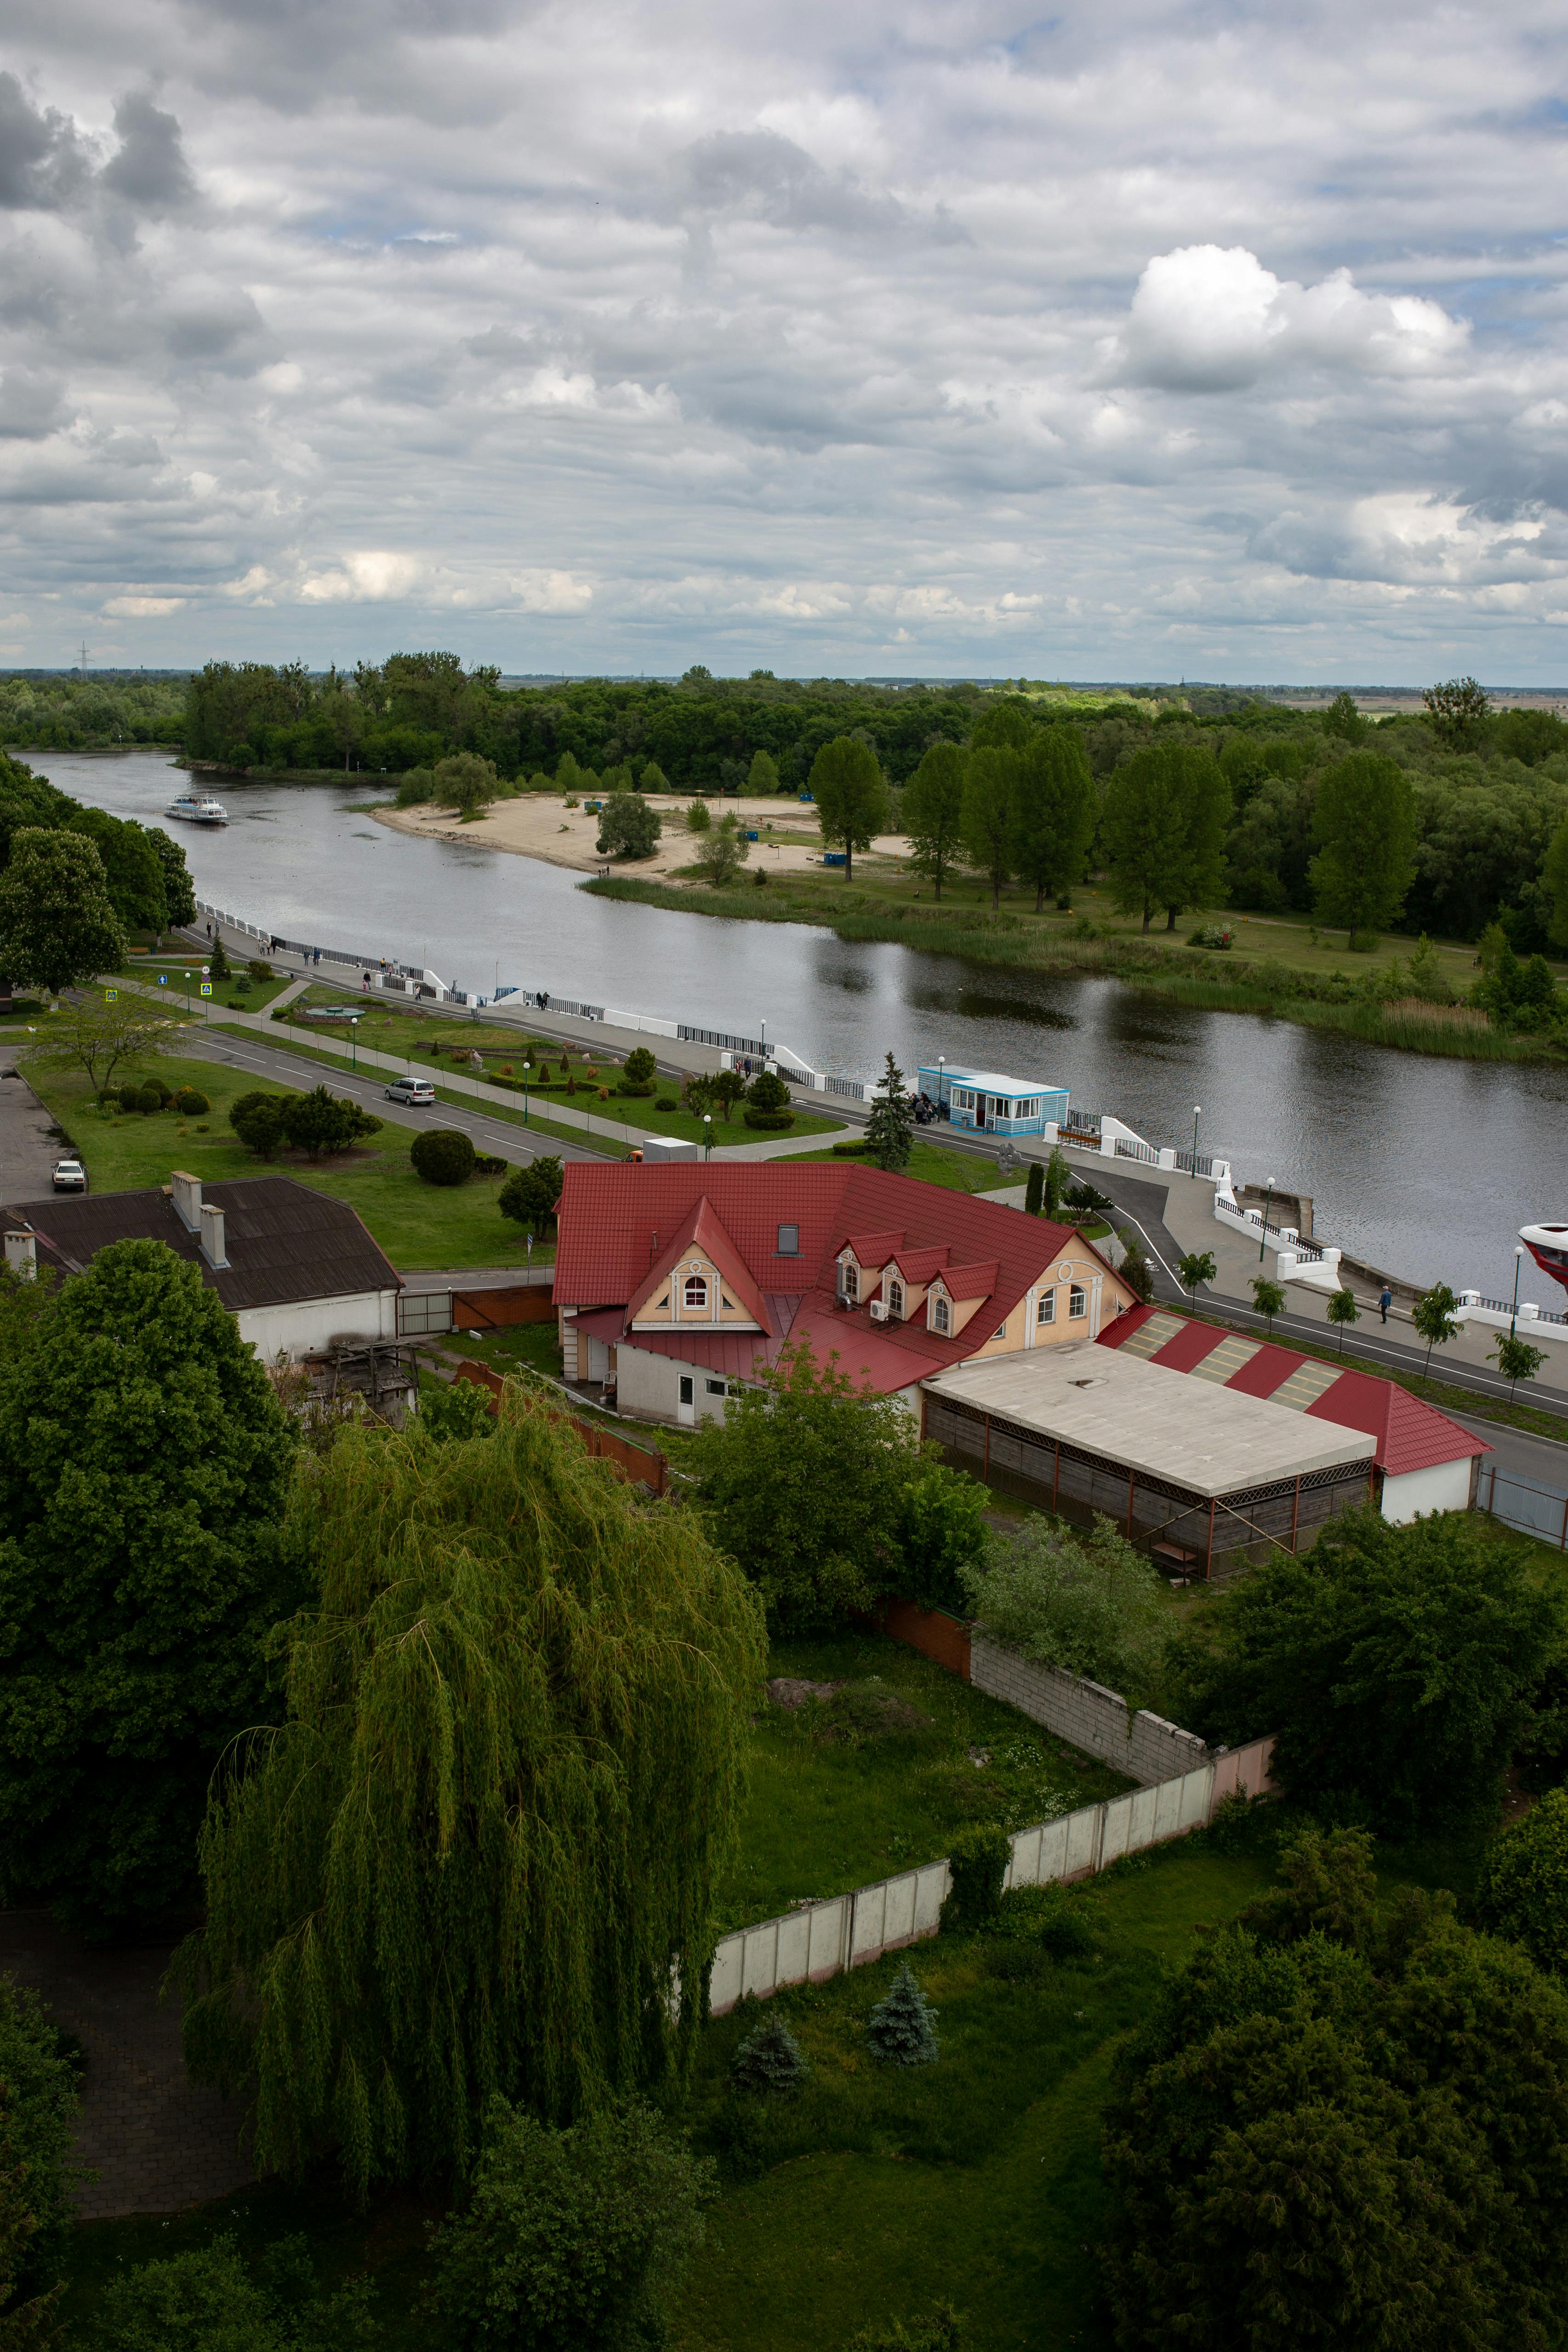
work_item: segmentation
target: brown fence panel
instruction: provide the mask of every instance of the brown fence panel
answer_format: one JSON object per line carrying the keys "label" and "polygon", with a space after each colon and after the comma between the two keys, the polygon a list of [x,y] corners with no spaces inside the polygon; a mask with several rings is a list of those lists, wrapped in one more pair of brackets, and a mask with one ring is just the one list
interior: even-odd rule
{"label": "brown fence panel", "polygon": [[453,1328],[464,1330],[486,1330],[555,1320],[557,1311],[549,1286],[521,1285],[503,1289],[485,1289],[453,1292]]}
{"label": "brown fence panel", "polygon": [[882,1631],[967,1681],[970,1677],[970,1634],[966,1623],[940,1610],[925,1610],[911,1601],[895,1598],[883,1601],[877,1613]]}

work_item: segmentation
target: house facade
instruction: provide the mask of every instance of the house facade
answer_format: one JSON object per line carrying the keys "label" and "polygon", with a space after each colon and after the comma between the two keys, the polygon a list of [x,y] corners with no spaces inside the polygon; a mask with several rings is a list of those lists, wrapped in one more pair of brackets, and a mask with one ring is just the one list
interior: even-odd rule
{"label": "house facade", "polygon": [[1027,1216],[1010,1207],[863,1167],[783,1162],[721,1165],[568,1162],[559,1209],[555,1297],[568,1380],[603,1385],[622,1412],[687,1426],[723,1414],[733,1388],[757,1381],[788,1346],[808,1341],[821,1362],[836,1356],[841,1371],[918,1412],[921,1381],[957,1362],[1097,1336],[1136,1298],[1106,1259],[1072,1227]]}

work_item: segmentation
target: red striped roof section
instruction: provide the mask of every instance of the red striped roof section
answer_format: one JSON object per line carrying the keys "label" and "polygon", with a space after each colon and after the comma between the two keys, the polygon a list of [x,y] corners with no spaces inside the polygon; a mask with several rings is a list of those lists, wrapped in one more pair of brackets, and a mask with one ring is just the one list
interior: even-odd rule
{"label": "red striped roof section", "polygon": [[[1396,1476],[1491,1452],[1490,1445],[1393,1381],[1356,1370],[1337,1368],[1279,1343],[1248,1338],[1242,1343],[1253,1351],[1220,1385],[1265,1401],[1276,1394],[1302,1365],[1331,1377],[1322,1393],[1303,1407],[1308,1415],[1363,1432],[1375,1439],[1375,1460],[1386,1475]],[[1182,1327],[1152,1352],[1147,1360],[1167,1370],[1193,1373],[1235,1334],[1162,1308],[1139,1307],[1113,1320],[1100,1336],[1100,1344],[1118,1348],[1134,1338],[1156,1313]]]}

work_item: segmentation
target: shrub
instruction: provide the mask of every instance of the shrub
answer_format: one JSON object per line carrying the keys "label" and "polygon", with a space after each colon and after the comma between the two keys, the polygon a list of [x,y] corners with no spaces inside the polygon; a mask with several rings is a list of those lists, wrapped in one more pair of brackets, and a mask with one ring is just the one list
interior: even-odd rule
{"label": "shrub", "polygon": [[1523,1947],[1540,1969],[1568,1977],[1568,1788],[1559,1788],[1547,1795],[1520,1820],[1492,1836],[1484,1853],[1476,1897],[1476,1915],[1481,1925]]}
{"label": "shrub", "polygon": [[[78,2174],[73,2161],[72,2126],[78,2105],[78,2072],[37,1993],[0,1974],[0,2186],[16,2168],[19,2207],[16,2242],[9,2251],[14,2268],[0,2280],[0,2285],[46,2286],[66,2246]],[[0,2198],[0,2241],[5,2235],[5,2200]],[[7,2320],[0,2318],[0,2343],[5,2343]]]}
{"label": "shrub", "polygon": [[350,1097],[333,1098],[324,1083],[307,1093],[285,1097],[281,1118],[284,1136],[293,1148],[305,1150],[313,1162],[323,1154],[345,1150],[357,1140],[381,1131],[382,1120],[367,1113]]}
{"label": "shrub", "polygon": [[234,770],[246,770],[256,764],[257,754],[249,741],[242,740],[231,747],[226,755],[225,764]]}
{"label": "shrub", "polygon": [[771,2006],[764,2019],[736,2050],[729,2067],[732,2080],[743,2089],[762,2093],[789,2094],[800,2088],[810,2071],[780,2011]]}
{"label": "shrub", "polygon": [[196,1117],[206,1114],[211,1107],[208,1097],[196,1089],[185,1086],[178,1091],[174,1097],[174,1108],[184,1117]]}
{"label": "shrub", "polygon": [[504,1177],[507,1173],[508,1163],[504,1158],[497,1155],[487,1155],[476,1153],[472,1172],[476,1176],[486,1178]]}
{"label": "shrub", "polygon": [[512,1171],[497,1195],[497,1206],[504,1216],[541,1236],[555,1218],[563,1181],[563,1163],[558,1155],[543,1155]]}
{"label": "shrub", "polygon": [[929,2315],[904,2322],[895,2320],[869,2326],[850,2339],[844,2352],[961,2352],[966,2340],[965,2323],[950,2304],[938,2304]]}
{"label": "shrub", "polygon": [[902,1494],[895,1531],[901,1563],[894,1580],[898,1594],[922,1607],[961,1612],[966,1609],[962,1570],[984,1559],[989,1534],[984,1513],[988,1497],[987,1488],[967,1475],[934,1460],[923,1463]]}
{"label": "shrub", "polygon": [[865,1157],[871,1154],[873,1146],[863,1139],[835,1143],[831,1148],[832,1155],[839,1158]]}
{"label": "shrub", "polygon": [[1015,1538],[995,1538],[983,1562],[967,1566],[959,1572],[971,1606],[997,1639],[1030,1660],[1118,1686],[1152,1670],[1161,1652],[1166,1622],[1160,1580],[1150,1561],[1101,1516],[1088,1538],[1074,1538],[1045,1517],[1030,1515]]}
{"label": "shrub", "polygon": [[745,1125],[750,1129],[767,1132],[781,1132],[789,1130],[796,1124],[793,1111],[768,1111],[757,1109],[748,1104],[743,1114]]}
{"label": "shrub", "polygon": [[368,2281],[356,2282],[326,2299],[319,2296],[307,2240],[301,2234],[276,2242],[249,2271],[233,2237],[225,2235],[197,2250],[142,2264],[109,2281],[103,2296],[105,2339],[118,2352],[304,2352],[317,2347],[342,2352],[371,2345],[377,2336],[368,2309],[372,2290]]}
{"label": "shrub", "polygon": [[235,998],[246,996],[251,992],[252,982],[247,974],[236,975],[233,982],[233,990]]}
{"label": "shrub", "polygon": [[903,1960],[887,1996],[873,2009],[865,2040],[873,2055],[887,2064],[913,2065],[937,2063],[941,2048],[936,2030],[936,2011],[931,2009],[906,1958]]}
{"label": "shrub", "polygon": [[154,1083],[148,1083],[140,1087],[133,1104],[128,1097],[123,1097],[126,1108],[134,1108],[146,1117],[163,1111],[167,1097],[161,1087]]}
{"label": "shrub", "polygon": [[1036,1217],[1040,1214],[1044,1201],[1045,1170],[1043,1164],[1036,1162],[1030,1165],[1026,1181],[1025,1212]]}
{"label": "shrub", "polygon": [[636,1089],[651,1093],[657,1079],[657,1065],[653,1054],[646,1047],[637,1047],[628,1055],[624,1066],[622,1086],[625,1090]]}
{"label": "shrub", "polygon": [[1053,1958],[1073,1958],[1090,1949],[1094,1938],[1084,1907],[1057,1881],[1040,1885],[1018,1887],[1001,1895],[994,1919],[989,1923],[993,1933],[1008,1939],[1038,1946]]}
{"label": "shrub", "polygon": [[256,1089],[235,1099],[228,1112],[228,1121],[238,1139],[265,1160],[269,1160],[283,1139],[285,1112],[292,1097],[286,1094],[275,1095]]}
{"label": "shrub", "polygon": [[941,1922],[944,1931],[971,1932],[995,1917],[1010,1854],[1009,1839],[998,1823],[978,1823],[957,1833],[949,1853],[950,1887],[942,1907]]}
{"label": "shrub", "polygon": [[462,1130],[433,1129],[420,1132],[410,1148],[410,1161],[416,1173],[424,1182],[442,1187],[454,1187],[464,1183],[474,1173],[476,1156],[471,1138]]}
{"label": "shrub", "polygon": [[260,958],[253,959],[247,963],[246,970],[250,977],[260,984],[269,982],[275,976],[269,962]]}
{"label": "shrub", "polygon": [[746,1100],[753,1108],[764,1112],[777,1112],[788,1109],[792,1106],[788,1085],[774,1072],[763,1070],[753,1080],[747,1091]]}
{"label": "shrub", "polygon": [[680,2137],[645,2103],[594,2111],[561,2131],[496,2097],[486,2113],[486,2136],[466,2210],[449,2218],[434,2240],[435,2301],[465,2352],[637,2352],[667,2340],[664,2300],[705,2235],[704,2210],[717,2193],[712,2161],[692,2156]]}
{"label": "shrub", "polygon": [[655,1107],[660,1112],[668,1113],[676,1110],[679,1107],[675,1097],[668,1095],[661,1095],[657,1099]]}
{"label": "shrub", "polygon": [[684,822],[688,832],[695,834],[703,834],[710,831],[712,823],[711,814],[706,801],[696,797],[687,807],[684,814]]}

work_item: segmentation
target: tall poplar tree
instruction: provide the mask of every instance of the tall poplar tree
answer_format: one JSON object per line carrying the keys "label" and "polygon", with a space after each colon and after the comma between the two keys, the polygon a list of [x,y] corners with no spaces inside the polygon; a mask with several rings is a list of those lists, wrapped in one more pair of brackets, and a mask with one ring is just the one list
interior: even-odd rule
{"label": "tall poplar tree", "polygon": [[816,756],[809,777],[823,842],[841,844],[845,853],[845,883],[852,878],[852,856],[856,849],[867,849],[873,835],[883,829],[890,820],[888,795],[876,753],[854,737],[841,736],[825,744]]}
{"label": "tall poplar tree", "polygon": [[735,1844],[748,1721],[764,1670],[760,1609],[738,1568],[711,1545],[695,1513],[644,1502],[588,1452],[551,1402],[512,1384],[492,1434],[442,1443],[351,1428],[301,1475],[293,1526],[313,1555],[319,1604],[287,1629],[284,1727],[240,1744],[214,1794],[203,1843],[207,1921],[181,1950],[187,2062],[199,2078],[254,2085],[257,2163],[296,2174],[329,2137],[351,2186],[465,2168],[487,2101],[497,2092],[554,2121],[678,2071],[691,2047],[712,1940],[716,1886]]}
{"label": "tall poplar tree", "polygon": [[1098,814],[1095,785],[1082,736],[1077,727],[1058,725],[1038,730],[1023,752],[1018,774],[1014,815],[1016,866],[1021,879],[1036,888],[1036,912],[1041,911],[1045,893],[1060,897],[1082,877]]}
{"label": "tall poplar tree", "polygon": [[971,752],[965,779],[963,808],[963,835],[969,861],[986,876],[992,891],[993,908],[998,907],[1000,888],[1014,872],[1017,792],[1023,754],[1012,749],[988,746]]}
{"label": "tall poplar tree", "polygon": [[1137,752],[1112,773],[1106,783],[1102,816],[1102,835],[1114,902],[1121,911],[1138,914],[1146,935],[1155,911],[1166,904],[1166,879],[1181,856],[1183,838],[1182,795],[1167,751],[1152,747]]}
{"label": "tall poplar tree", "polygon": [[901,820],[911,845],[910,866],[933,883],[935,898],[939,901],[944,882],[962,848],[964,785],[968,756],[959,746],[940,739],[929,745],[902,796]]}
{"label": "tall poplar tree", "polygon": [[1358,936],[1374,935],[1396,920],[1414,877],[1416,829],[1413,790],[1407,774],[1397,763],[1373,752],[1355,752],[1329,769],[1319,781],[1312,829],[1320,849],[1310,868],[1320,920],[1346,928],[1350,948],[1354,949]]}

